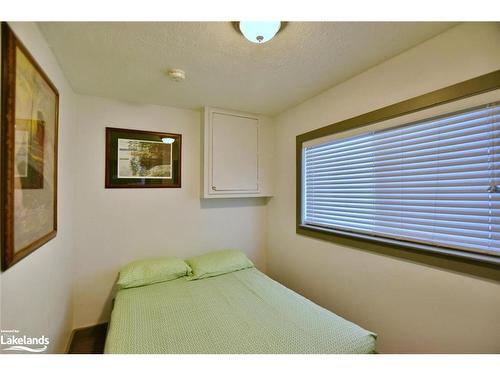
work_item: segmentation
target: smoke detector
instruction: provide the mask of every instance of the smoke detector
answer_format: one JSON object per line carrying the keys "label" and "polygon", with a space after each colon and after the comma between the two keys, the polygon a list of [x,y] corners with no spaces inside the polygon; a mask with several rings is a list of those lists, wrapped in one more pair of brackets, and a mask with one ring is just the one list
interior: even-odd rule
{"label": "smoke detector", "polygon": [[169,69],[167,73],[170,79],[177,82],[185,80],[186,74],[184,73],[186,72],[181,69]]}

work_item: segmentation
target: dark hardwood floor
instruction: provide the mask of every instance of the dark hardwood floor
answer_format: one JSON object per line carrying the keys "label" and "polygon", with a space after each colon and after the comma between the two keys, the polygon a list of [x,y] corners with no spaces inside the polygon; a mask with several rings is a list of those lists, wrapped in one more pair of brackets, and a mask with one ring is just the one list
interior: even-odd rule
{"label": "dark hardwood floor", "polygon": [[75,329],[72,336],[72,340],[69,347],[68,354],[103,354],[108,324],[109,323],[105,323],[97,325],[83,328]]}

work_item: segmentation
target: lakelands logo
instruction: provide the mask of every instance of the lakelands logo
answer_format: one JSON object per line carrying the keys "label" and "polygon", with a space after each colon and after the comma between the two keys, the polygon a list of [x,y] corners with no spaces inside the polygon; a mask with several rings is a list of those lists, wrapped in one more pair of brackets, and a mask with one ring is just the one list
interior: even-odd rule
{"label": "lakelands logo", "polygon": [[49,338],[43,335],[38,337],[32,337],[24,335],[20,335],[20,332],[17,330],[0,330],[0,343],[2,347],[2,351],[10,351],[15,352],[19,351],[23,352],[40,353],[46,351],[50,342]]}

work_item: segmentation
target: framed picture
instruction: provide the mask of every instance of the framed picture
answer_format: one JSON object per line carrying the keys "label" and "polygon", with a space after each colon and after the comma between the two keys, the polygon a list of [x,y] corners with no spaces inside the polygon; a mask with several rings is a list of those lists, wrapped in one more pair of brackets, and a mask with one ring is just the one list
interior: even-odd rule
{"label": "framed picture", "polygon": [[107,127],[106,132],[106,161],[105,188],[181,188],[181,134],[175,134],[136,130],[113,128]]}
{"label": "framed picture", "polygon": [[2,74],[1,78],[2,96],[1,131],[2,142],[1,155],[1,226],[2,270],[5,270],[56,236],[57,226],[57,143],[59,94],[56,88],[31,55],[4,21],[1,26],[2,38]]}

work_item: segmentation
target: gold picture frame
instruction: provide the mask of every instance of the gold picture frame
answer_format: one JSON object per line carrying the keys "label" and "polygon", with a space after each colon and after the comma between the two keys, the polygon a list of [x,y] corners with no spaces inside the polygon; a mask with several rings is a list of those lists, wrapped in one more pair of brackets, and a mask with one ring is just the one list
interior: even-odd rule
{"label": "gold picture frame", "polygon": [[1,128],[2,145],[1,154],[1,236],[2,270],[7,269],[56,236],[57,228],[57,155],[58,111],[59,95],[57,89],[26,48],[14,33],[7,23],[3,22],[1,26],[2,44],[2,71],[1,75],[2,99]]}

